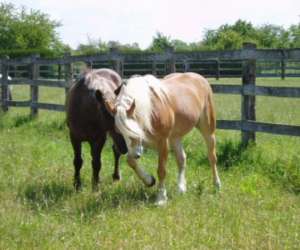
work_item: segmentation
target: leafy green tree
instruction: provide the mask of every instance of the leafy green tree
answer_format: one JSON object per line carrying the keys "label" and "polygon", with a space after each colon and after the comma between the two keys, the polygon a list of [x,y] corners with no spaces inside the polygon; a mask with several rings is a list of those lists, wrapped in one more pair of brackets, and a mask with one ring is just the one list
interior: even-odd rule
{"label": "leafy green tree", "polygon": [[220,49],[218,50],[227,49],[238,49],[242,47],[243,42],[252,42],[256,43],[256,30],[251,23],[242,20],[238,20],[232,25],[225,24],[221,26],[215,30],[206,30],[204,36],[203,42],[203,46],[207,49]]}
{"label": "leafy green tree", "polygon": [[227,30],[229,31],[224,31],[219,35],[217,43],[215,44],[215,48],[219,50],[227,50],[238,49],[242,47],[243,41],[244,40],[243,38],[239,33],[232,30]]}
{"label": "leafy green tree", "polygon": [[229,28],[226,30],[232,30],[234,31],[245,38],[246,39],[250,39],[254,37],[256,33],[256,29],[255,28],[252,24],[253,23],[242,20],[238,19],[232,26],[228,25],[227,27]]}
{"label": "leafy green tree", "polygon": [[168,48],[172,47],[172,42],[170,37],[169,36],[165,36],[163,33],[159,32],[157,32],[155,36],[154,36],[151,44],[148,50],[157,52],[162,51],[163,51]]}
{"label": "leafy green tree", "polygon": [[292,25],[289,29],[285,29],[280,26],[271,24],[267,24],[257,27],[253,26],[250,22],[242,21],[244,20],[238,20],[232,25],[225,24],[214,30],[209,30],[205,31],[203,42],[204,49],[239,49],[244,42],[251,42],[257,44],[257,48],[291,48],[300,47],[300,24],[296,25]]}
{"label": "leafy green tree", "polygon": [[88,42],[85,44],[79,44],[76,50],[76,54],[93,54],[101,52],[107,52],[109,49],[109,45],[105,42],[104,42],[100,39],[93,39],[89,37],[88,38]]}
{"label": "leafy green tree", "polygon": [[267,24],[257,28],[257,33],[256,31],[258,47],[267,48],[280,48],[289,47],[289,38],[288,31],[286,31],[283,27],[275,25]]}
{"label": "leafy green tree", "polygon": [[289,35],[290,47],[293,48],[300,48],[300,23],[296,25],[291,25],[289,29]]}
{"label": "leafy green tree", "polygon": [[191,48],[190,44],[187,43],[183,41],[178,39],[175,39],[171,41],[171,46],[177,51],[187,51],[191,50]]}
{"label": "leafy green tree", "polygon": [[56,30],[61,24],[55,20],[51,20],[48,15],[38,10],[27,10],[25,7],[17,8],[12,4],[2,3],[0,5],[0,48],[3,50],[42,50],[40,51],[47,50],[52,51],[55,55],[69,49],[69,47],[63,44],[60,40]]}

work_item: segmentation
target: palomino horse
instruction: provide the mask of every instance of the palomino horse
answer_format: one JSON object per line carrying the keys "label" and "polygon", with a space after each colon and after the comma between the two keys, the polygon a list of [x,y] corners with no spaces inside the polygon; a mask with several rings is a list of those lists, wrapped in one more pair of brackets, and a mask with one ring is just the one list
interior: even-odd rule
{"label": "palomino horse", "polygon": [[212,91],[208,82],[201,76],[195,73],[175,73],[167,76],[161,81],[153,76],[149,75],[142,77],[137,77],[129,79],[127,85],[119,88],[117,91],[118,96],[114,103],[105,99],[105,105],[110,112],[115,115],[115,121],[116,127],[123,135],[128,148],[128,163],[134,170],[139,177],[147,186],[151,186],[155,184],[155,179],[144,171],[138,164],[137,159],[142,155],[142,142],[152,145],[157,149],[159,154],[158,171],[158,177],[159,181],[158,186],[157,204],[161,205],[167,202],[167,194],[165,186],[166,167],[169,145],[173,146],[178,166],[179,173],[178,178],[178,188],[180,192],[186,192],[186,186],[185,172],[186,164],[186,156],[181,141],[182,137],[195,127],[200,130],[205,140],[208,150],[208,156],[212,171],[214,184],[219,188],[221,184],[217,171],[216,160],[216,142],[215,135],[216,123],[215,114],[212,97]]}
{"label": "palomino horse", "polygon": [[73,162],[75,170],[74,179],[74,185],[77,191],[81,187],[80,172],[83,162],[81,155],[81,144],[85,141],[89,142],[91,149],[93,173],[92,180],[92,186],[93,190],[96,190],[99,182],[99,174],[101,167],[101,152],[106,140],[107,134],[108,132],[110,134],[114,142],[113,149],[115,161],[115,167],[113,177],[114,180],[120,180],[119,163],[120,153],[126,153],[127,149],[126,144],[122,136],[114,131],[114,118],[106,110],[102,102],[97,101],[95,94],[98,90],[106,98],[115,98],[114,90],[120,86],[122,81],[119,75],[115,72],[109,69],[100,69],[98,70],[92,70],[88,72],[77,82],[72,86],[68,94],[67,103],[67,122],[70,132],[70,137],[74,152],[74,160]]}

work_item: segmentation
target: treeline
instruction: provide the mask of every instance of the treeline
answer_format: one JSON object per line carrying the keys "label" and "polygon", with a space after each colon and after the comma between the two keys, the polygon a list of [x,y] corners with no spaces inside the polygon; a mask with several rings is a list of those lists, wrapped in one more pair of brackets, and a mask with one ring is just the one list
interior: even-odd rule
{"label": "treeline", "polygon": [[[149,51],[161,51],[168,47],[173,47],[177,51],[213,50],[223,50],[240,49],[243,43],[248,42],[255,43],[258,48],[300,48],[300,23],[296,25],[292,25],[286,29],[284,27],[270,24],[255,26],[250,22],[238,20],[232,25],[227,24],[223,25],[216,29],[206,30],[204,33],[204,39],[198,42],[190,43],[177,39],[174,39],[159,32],[155,34],[150,45],[146,50]],[[125,51],[141,51],[137,43],[129,44],[121,44],[116,41],[111,41],[106,43],[101,40],[91,40],[90,38],[86,44],[80,44],[77,49],[77,52],[86,53],[101,51],[106,51],[111,47],[115,47]]]}
{"label": "treeline", "polygon": [[47,14],[37,10],[29,10],[23,7],[18,9],[14,4],[4,3],[0,3],[0,56],[7,55],[11,57],[25,56],[32,54],[39,54],[44,57],[54,57],[61,56],[67,52],[74,54],[91,54],[105,52],[112,48],[116,48],[124,52],[133,52],[150,51],[157,52],[165,50],[166,48],[173,47],[175,51],[215,50],[224,50],[237,49],[241,48],[244,42],[251,42],[256,44],[258,48],[300,48],[300,23],[291,26],[287,28],[281,26],[270,24],[255,26],[250,22],[242,20],[238,20],[233,24],[226,24],[221,26],[216,29],[209,29],[204,32],[203,39],[198,42],[188,43],[178,39],[174,39],[159,32],[155,34],[148,48],[144,50],[140,48],[138,43],[127,44],[123,44],[118,41],[110,41],[106,42],[99,39],[94,39],[88,38],[86,43],[79,44],[76,49],[71,49],[69,45],[63,43],[60,38],[57,32],[57,28],[62,24],[52,19]]}

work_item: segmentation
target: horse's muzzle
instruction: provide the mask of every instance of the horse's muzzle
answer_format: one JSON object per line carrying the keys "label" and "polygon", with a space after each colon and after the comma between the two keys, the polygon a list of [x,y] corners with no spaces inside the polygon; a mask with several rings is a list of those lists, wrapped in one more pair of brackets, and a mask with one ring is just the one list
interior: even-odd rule
{"label": "horse's muzzle", "polygon": [[142,156],[141,155],[140,153],[136,153],[134,156],[134,159],[138,159]]}

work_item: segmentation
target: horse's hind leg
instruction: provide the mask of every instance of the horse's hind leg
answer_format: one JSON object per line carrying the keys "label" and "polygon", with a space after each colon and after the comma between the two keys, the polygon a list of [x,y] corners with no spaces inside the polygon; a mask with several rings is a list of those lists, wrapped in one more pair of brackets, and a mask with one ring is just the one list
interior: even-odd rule
{"label": "horse's hind leg", "polygon": [[212,124],[210,119],[206,119],[206,117],[203,117],[205,118],[200,119],[199,123],[198,128],[201,132],[206,143],[208,152],[208,157],[209,161],[212,171],[214,185],[219,189],[221,186],[221,182],[218,174],[217,165],[216,147],[215,126],[216,125]]}
{"label": "horse's hind leg", "polygon": [[186,155],[185,153],[181,142],[180,139],[179,139],[172,141],[172,144],[176,159],[178,167],[178,190],[181,194],[182,193],[186,192],[186,181],[185,177],[186,159]]}
{"label": "horse's hind leg", "polygon": [[76,139],[71,133],[70,137],[74,153],[73,166],[74,164],[74,180],[73,184],[75,188],[76,191],[78,191],[81,187],[80,170],[82,166],[83,162],[82,158],[81,157],[81,141]]}
{"label": "horse's hind leg", "polygon": [[121,154],[116,148],[115,143],[112,147],[114,156],[114,172],[112,176],[114,181],[122,180],[121,179],[119,164],[119,161]]}
{"label": "horse's hind leg", "polygon": [[104,136],[99,140],[90,142],[91,151],[92,161],[93,174],[92,175],[92,189],[93,191],[97,191],[98,190],[99,180],[99,173],[101,169],[101,153],[106,140],[106,136]]}

